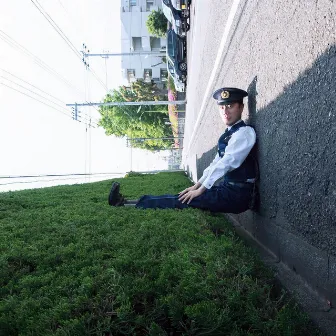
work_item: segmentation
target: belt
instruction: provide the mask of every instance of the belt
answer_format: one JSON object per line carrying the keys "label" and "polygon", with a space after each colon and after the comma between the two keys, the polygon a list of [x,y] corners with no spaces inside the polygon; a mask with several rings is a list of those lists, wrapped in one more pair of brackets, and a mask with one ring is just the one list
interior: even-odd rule
{"label": "belt", "polygon": [[229,185],[241,187],[253,186],[253,182],[227,182]]}

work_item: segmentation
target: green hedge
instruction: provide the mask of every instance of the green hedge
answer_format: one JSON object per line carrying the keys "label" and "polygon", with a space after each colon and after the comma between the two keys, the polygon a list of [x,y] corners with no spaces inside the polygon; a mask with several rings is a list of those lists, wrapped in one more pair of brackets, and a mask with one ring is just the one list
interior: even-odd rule
{"label": "green hedge", "polygon": [[[235,335],[318,335],[308,319],[274,282],[271,272],[262,265],[256,254],[241,241],[222,217],[194,209],[178,210],[143,210],[131,208],[114,208],[106,205],[111,180],[89,184],[57,187],[0,194],[0,279],[1,283],[0,300],[0,335]],[[128,198],[135,198],[143,194],[177,193],[191,184],[183,173],[163,173],[152,175],[131,174],[120,180],[122,186],[121,190]]]}

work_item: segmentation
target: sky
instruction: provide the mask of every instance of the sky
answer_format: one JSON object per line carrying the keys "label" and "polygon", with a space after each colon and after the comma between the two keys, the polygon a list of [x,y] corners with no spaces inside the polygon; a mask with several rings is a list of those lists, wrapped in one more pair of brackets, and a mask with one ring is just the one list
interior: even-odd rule
{"label": "sky", "polygon": [[[168,164],[157,155],[134,148],[131,154],[125,140],[106,135],[102,128],[88,128],[84,121],[80,123],[71,119],[71,108],[64,105],[89,101],[100,102],[108,90],[123,84],[119,57],[110,57],[106,59],[99,57],[90,57],[88,61],[98,80],[92,73],[86,70],[78,54],[84,42],[91,53],[110,52],[120,52],[120,1],[114,0],[13,0],[0,2],[0,98],[1,102],[0,113],[1,117],[0,128],[0,176],[116,172],[136,171],[165,169]],[[95,122],[99,120],[99,114],[95,108],[84,107],[80,109],[82,118],[91,119]],[[74,52],[41,13],[39,9],[48,14],[50,20],[54,21],[74,47]],[[45,103],[37,101],[26,95],[31,96]]]}

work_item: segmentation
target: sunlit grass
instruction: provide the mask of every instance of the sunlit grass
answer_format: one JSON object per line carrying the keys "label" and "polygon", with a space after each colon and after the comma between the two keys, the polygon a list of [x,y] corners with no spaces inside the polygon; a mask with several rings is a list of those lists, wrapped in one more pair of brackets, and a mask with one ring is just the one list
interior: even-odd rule
{"label": "sunlit grass", "polygon": [[[0,300],[0,335],[212,335],[318,335],[307,318],[274,282],[271,271],[264,267],[255,253],[238,238],[224,218],[194,209],[180,210],[143,210],[132,208],[115,208],[108,206],[107,199],[111,180],[82,185],[65,186],[5,193],[0,194]],[[154,194],[177,193],[191,184],[183,173],[161,173],[154,175],[131,174],[120,181],[122,194],[131,199],[150,193]]]}

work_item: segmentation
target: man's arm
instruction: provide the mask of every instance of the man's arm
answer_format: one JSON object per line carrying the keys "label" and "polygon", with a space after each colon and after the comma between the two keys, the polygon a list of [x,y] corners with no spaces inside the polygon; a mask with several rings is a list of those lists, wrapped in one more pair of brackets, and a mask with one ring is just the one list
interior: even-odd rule
{"label": "man's arm", "polygon": [[202,176],[199,180],[198,182],[200,182],[202,184],[205,180],[207,178],[208,174],[212,167],[214,167],[216,164],[221,158],[220,158],[218,153],[217,153],[214,159],[207,168],[203,171],[203,175]]}
{"label": "man's arm", "polygon": [[206,189],[202,184],[207,177],[210,170],[211,172],[211,168],[215,166],[216,164],[220,159],[218,152],[214,159],[211,163],[204,171],[202,176],[197,183],[196,183],[192,186],[186,189],[179,193],[179,200],[183,203],[187,202],[188,205],[192,199],[202,194]]}
{"label": "man's arm", "polygon": [[185,189],[178,194],[181,196],[187,193],[187,192],[199,189],[202,185],[202,183],[206,178],[212,166],[213,166],[217,163],[220,158],[218,154],[218,152],[214,159],[208,167],[203,171],[203,175],[202,176],[198,181],[197,183],[196,183],[192,186]]}

